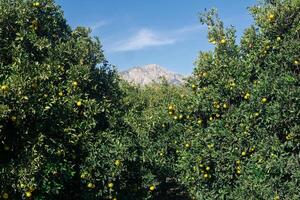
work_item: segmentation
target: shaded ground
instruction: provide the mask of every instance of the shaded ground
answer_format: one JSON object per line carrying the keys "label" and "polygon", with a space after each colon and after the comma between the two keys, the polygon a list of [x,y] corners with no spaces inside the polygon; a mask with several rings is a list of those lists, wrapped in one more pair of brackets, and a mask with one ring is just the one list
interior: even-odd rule
{"label": "shaded ground", "polygon": [[153,199],[156,200],[191,200],[191,199],[188,195],[185,188],[184,188],[176,182],[176,179],[172,178],[167,178],[165,183],[163,185],[162,183],[160,187],[158,190],[157,195],[156,193]]}

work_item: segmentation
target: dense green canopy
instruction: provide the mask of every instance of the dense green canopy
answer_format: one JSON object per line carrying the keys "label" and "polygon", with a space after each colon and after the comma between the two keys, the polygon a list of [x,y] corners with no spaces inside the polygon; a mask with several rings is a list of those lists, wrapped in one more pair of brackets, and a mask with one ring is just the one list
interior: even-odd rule
{"label": "dense green canopy", "polygon": [[283,0],[263,1],[250,9],[255,21],[254,25],[246,29],[240,41],[236,41],[235,28],[225,28],[214,9],[201,14],[200,21],[208,26],[208,40],[216,46],[213,51],[199,53],[193,73],[184,86],[173,86],[164,82],[144,87],[133,86],[120,80],[116,71],[105,59],[99,40],[91,37],[88,29],[80,27],[73,30],[67,23],[60,8],[51,0],[0,0],[0,199],[87,199],[240,199],[300,199],[300,153],[300,74],[300,0]]}

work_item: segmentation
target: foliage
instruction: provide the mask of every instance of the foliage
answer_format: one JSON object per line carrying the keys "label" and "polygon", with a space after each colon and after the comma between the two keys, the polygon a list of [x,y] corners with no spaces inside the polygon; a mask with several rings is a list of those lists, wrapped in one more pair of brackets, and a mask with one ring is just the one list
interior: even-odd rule
{"label": "foliage", "polygon": [[[175,124],[172,119],[169,118],[168,110],[165,109],[171,103],[173,105],[179,105],[182,100],[187,97],[190,93],[185,87],[169,85],[169,84],[165,82],[161,84],[153,84],[141,88],[139,87],[131,86],[128,90],[127,96],[124,101],[129,107],[128,111],[124,119],[130,126],[135,134],[136,152],[137,152],[138,160],[135,164],[138,175],[135,181],[138,181],[140,192],[146,199],[156,197],[157,199],[166,198],[168,190],[172,187],[179,190],[179,186],[171,180],[176,177],[175,165],[176,161],[177,139],[181,134],[181,129],[171,128]],[[137,197],[133,198],[133,193],[132,191],[129,199],[141,199],[141,197]]]}
{"label": "foliage", "polygon": [[99,40],[90,36],[89,30],[80,27],[73,30],[68,26],[59,7],[51,0],[19,0],[15,1],[1,0],[0,5],[0,177],[0,194],[2,199],[197,199],[299,199],[300,126],[299,101],[300,4],[300,0],[281,0],[263,1],[250,9],[255,21],[254,25],[245,30],[240,42],[236,41],[235,28],[226,28],[214,9],[200,15],[200,22],[208,25],[208,39],[215,47],[213,51],[199,53],[192,75],[184,86],[173,86],[166,83],[149,85],[145,87],[133,86],[119,79],[116,70],[105,61]]}
{"label": "foliage", "polygon": [[256,199],[299,199],[299,171],[297,167],[299,163],[299,106],[299,50],[300,45],[299,38],[300,2],[296,0],[275,1],[250,8],[257,25],[246,30],[238,46],[235,40],[235,31],[232,27],[225,29],[214,10],[209,11],[201,16],[201,22],[207,24],[209,28],[209,40],[216,46],[213,52],[201,52],[196,63],[194,74],[189,83],[194,92],[189,101],[192,108],[190,115],[196,116],[201,122],[202,128],[196,127],[196,120],[191,123],[192,131],[184,133],[190,144],[190,148],[180,152],[177,166],[181,181],[196,199],[241,199],[245,198]]}
{"label": "foliage", "polygon": [[95,199],[106,196],[115,195],[112,185],[122,171],[121,164],[125,157],[127,139],[122,131],[122,117],[121,101],[123,93],[119,87],[118,75],[115,70],[108,65],[104,58],[98,39],[89,37],[90,31],[80,27],[73,30],[67,25],[61,10],[51,0],[43,1],[17,1],[1,0],[0,7],[0,66],[1,70],[0,84],[0,191],[2,198],[17,199],[31,198],[36,199]]}
{"label": "foliage", "polygon": [[[208,25],[208,33],[209,41],[216,46],[212,52],[200,52],[193,75],[188,81],[185,98],[173,95],[171,100],[164,102],[168,97],[154,93],[147,97],[148,103],[134,94],[134,112],[129,123],[137,133],[140,145],[143,165],[150,169],[151,176],[156,183],[157,193],[166,183],[168,178],[173,178],[181,188],[193,198],[198,199],[299,199],[299,171],[297,167],[299,163],[299,62],[299,17],[300,1],[282,1],[264,2],[250,9],[257,24],[247,28],[239,44],[236,43],[235,28],[225,28],[223,23],[218,17],[215,9],[201,15],[201,22]],[[157,169],[157,173],[153,173],[153,168]],[[155,105],[152,109],[151,100]]]}

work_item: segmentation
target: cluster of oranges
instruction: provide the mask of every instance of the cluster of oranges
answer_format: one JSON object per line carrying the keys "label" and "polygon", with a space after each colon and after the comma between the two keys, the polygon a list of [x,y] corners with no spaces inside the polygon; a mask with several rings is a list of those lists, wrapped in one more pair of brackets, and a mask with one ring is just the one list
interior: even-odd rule
{"label": "cluster of oranges", "polygon": [[[72,85],[74,89],[78,88],[78,84],[79,85],[77,81],[73,81],[72,84]],[[79,100],[75,103],[78,108],[82,106],[83,104],[81,100]],[[60,91],[59,96],[63,96],[63,93],[61,92]]]}
{"label": "cluster of oranges", "polygon": [[245,100],[249,100],[251,95],[249,95],[251,94],[247,92],[243,97]]}
{"label": "cluster of oranges", "polygon": [[32,4],[34,8],[35,6],[37,8],[41,6],[39,2],[35,2]]}
{"label": "cluster of oranges", "polygon": [[203,174],[203,178],[206,179],[211,178],[210,171],[211,171],[211,167],[209,166],[205,166],[202,164],[199,165],[201,170],[199,171]]}
{"label": "cluster of oranges", "polygon": [[268,15],[268,20],[269,22],[273,22],[275,19],[275,15],[271,13],[269,14]]}
{"label": "cluster of oranges", "polygon": [[95,184],[90,182],[90,183],[87,184],[87,187],[90,189],[94,189],[95,188]]}
{"label": "cluster of oranges", "polygon": [[[31,198],[32,196],[32,194],[33,190],[29,190],[25,192],[24,195],[26,198]],[[9,199],[10,196],[9,195],[7,192],[5,192],[2,194],[2,198],[5,199]]]}
{"label": "cluster of oranges", "polygon": [[294,138],[294,134],[293,133],[289,133],[285,135],[285,138],[287,141],[293,139]]}
{"label": "cluster of oranges", "polygon": [[229,89],[231,89],[232,90],[236,85],[234,81],[235,80],[229,80],[228,83]]}
{"label": "cluster of oranges", "polygon": [[226,44],[226,40],[227,39],[223,38],[221,39],[218,41],[217,41],[213,39],[209,39],[209,42],[213,44],[213,45],[220,44]]}
{"label": "cluster of oranges", "polygon": [[[252,156],[255,151],[255,147],[250,148],[248,151],[242,151],[241,154],[242,159],[248,156]],[[235,165],[235,171],[237,175],[240,175],[241,173],[241,162],[240,160],[236,160]]]}
{"label": "cluster of oranges", "polygon": [[225,102],[224,103],[220,103],[216,101],[213,102],[213,107],[217,109],[220,109],[221,107],[225,109],[229,108],[229,104]]}
{"label": "cluster of oranges", "polygon": [[235,170],[237,175],[240,175],[241,173],[241,161],[240,160],[236,160],[235,164],[236,164]]}
{"label": "cluster of oranges", "polygon": [[[168,111],[169,115],[173,115],[175,116],[173,116],[174,120],[182,120],[184,117],[184,115],[182,114],[175,115],[175,110],[175,106],[171,105],[168,107]],[[189,117],[190,116],[186,116],[187,120]]]}
{"label": "cluster of oranges", "polygon": [[30,26],[32,29],[37,30],[39,25],[38,20],[36,19],[32,21]]}
{"label": "cluster of oranges", "polygon": [[171,115],[173,115],[175,112],[175,107],[173,105],[169,105],[168,109],[168,113]]}

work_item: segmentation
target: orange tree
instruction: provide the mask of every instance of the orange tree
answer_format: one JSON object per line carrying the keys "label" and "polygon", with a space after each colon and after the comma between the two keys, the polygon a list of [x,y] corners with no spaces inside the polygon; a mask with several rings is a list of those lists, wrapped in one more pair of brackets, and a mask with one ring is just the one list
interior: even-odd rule
{"label": "orange tree", "polygon": [[2,199],[152,199],[172,198],[171,191],[200,199],[299,199],[299,106],[299,52],[300,48],[299,31],[300,0],[282,0],[266,1],[251,9],[256,24],[246,30],[239,44],[235,42],[235,29],[225,28],[214,10],[202,15],[200,20],[209,26],[208,34],[210,42],[216,46],[212,52],[200,52],[193,75],[188,81],[187,88],[178,88],[165,84],[142,88],[120,84],[115,71],[105,61],[99,40],[89,37],[89,31],[83,28],[71,29],[66,23],[61,10],[50,0],[41,1],[21,0],[14,1],[1,0],[0,7],[0,194]]}
{"label": "orange tree", "polygon": [[136,159],[132,163],[131,169],[125,172],[131,177],[126,179],[131,181],[126,188],[128,193],[122,196],[126,199],[172,199],[182,195],[197,199],[240,199],[244,198],[257,199],[298,199],[299,170],[296,168],[299,164],[299,23],[299,1],[274,1],[262,3],[251,9],[256,23],[245,31],[240,43],[236,45],[234,28],[224,28],[214,9],[201,16],[201,21],[209,26],[209,41],[216,46],[212,52],[200,52],[193,75],[188,81],[187,88],[176,88],[164,84],[141,88],[130,87],[126,89],[127,95],[124,102],[127,106],[127,111],[124,120],[130,127],[134,137]]}
{"label": "orange tree", "polygon": [[[182,127],[179,123],[175,128],[173,120],[175,119],[179,121],[183,121],[183,113],[175,113],[177,106],[192,92],[181,86],[169,85],[166,81],[161,84],[155,84],[144,86],[127,86],[127,95],[124,99],[124,103],[127,107],[127,112],[124,117],[124,121],[131,126],[131,130],[135,135],[134,139],[136,156],[137,160],[133,161],[134,168],[125,172],[130,176],[130,172],[135,171],[131,177],[133,183],[127,184],[127,188],[128,194],[121,198],[130,199],[173,199],[177,194],[181,193],[184,188],[177,184],[175,180],[177,175],[175,170],[175,166],[177,159],[177,139],[182,133]],[[168,118],[171,113],[174,118]]]}
{"label": "orange tree", "polygon": [[211,10],[201,15],[201,22],[208,25],[208,37],[210,42],[215,45],[214,50],[209,52],[201,52],[197,60],[193,75],[190,79],[188,85],[195,92],[177,107],[178,112],[188,112],[184,120],[173,127],[183,126],[182,136],[178,138],[181,148],[178,146],[178,159],[176,165],[176,169],[179,175],[178,181],[187,187],[191,196],[198,199],[299,199],[299,181],[300,175],[299,171],[300,107],[299,67],[300,37],[300,0],[275,0],[273,1],[265,1],[250,9],[256,23],[246,30],[239,44],[236,43],[235,28],[225,28],[222,22],[218,17],[215,10]]}
{"label": "orange tree", "polygon": [[124,153],[130,144],[122,128],[126,126],[122,121],[122,92],[119,87],[117,73],[106,62],[98,40],[89,36],[89,30],[82,28],[71,29],[67,24],[59,7],[51,0],[38,1],[24,0],[11,1],[7,0],[1,0],[0,5],[0,121],[0,199],[96,199],[109,197],[113,198],[118,195],[115,189],[118,185],[118,175],[122,172],[123,161],[127,158]]}

